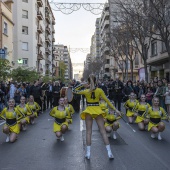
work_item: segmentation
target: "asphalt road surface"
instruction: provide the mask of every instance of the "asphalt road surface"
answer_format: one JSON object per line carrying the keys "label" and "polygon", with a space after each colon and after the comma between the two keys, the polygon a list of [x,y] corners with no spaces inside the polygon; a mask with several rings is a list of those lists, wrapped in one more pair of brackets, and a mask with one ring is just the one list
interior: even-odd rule
{"label": "asphalt road surface", "polygon": [[[0,170],[170,170],[170,123],[165,122],[166,126],[166,130],[162,133],[163,140],[159,141],[156,139],[151,139],[150,135],[147,131],[143,132],[139,131],[136,124],[130,126],[122,120],[119,120],[121,126],[118,131],[118,136],[117,140],[110,139],[111,146],[115,159],[111,160],[108,159],[106,150],[97,126],[95,122],[93,125],[93,130],[91,155],[91,159],[87,161],[84,157],[85,147],[85,134],[86,132],[84,122],[80,120],[79,113],[75,113],[73,119],[73,123],[70,127],[68,132],[64,135],[65,139],[63,142],[57,141],[55,136],[53,133],[53,119],[48,115],[49,109],[36,119],[36,123],[33,125],[29,125],[27,131],[21,132],[16,142],[12,144],[8,143],[5,143],[6,136],[0,131]],[[0,130],[3,127],[3,121],[0,121]]]}

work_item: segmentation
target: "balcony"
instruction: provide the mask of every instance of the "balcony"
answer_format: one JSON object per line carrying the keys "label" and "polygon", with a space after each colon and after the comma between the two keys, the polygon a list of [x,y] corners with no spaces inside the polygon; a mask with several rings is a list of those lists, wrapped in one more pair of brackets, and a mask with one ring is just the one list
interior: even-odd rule
{"label": "balcony", "polygon": [[48,53],[48,55],[52,53],[51,52],[48,47],[47,49],[46,47],[45,51],[47,55]]}
{"label": "balcony", "polygon": [[48,24],[50,24],[50,16],[48,12],[45,13],[45,18]]}
{"label": "balcony", "polygon": [[51,39],[50,41],[49,37],[46,37],[45,41],[49,44],[51,44]]}
{"label": "balcony", "polygon": [[41,12],[42,11],[38,11],[37,13],[37,17],[39,20],[43,20],[43,16]]}
{"label": "balcony", "polygon": [[50,7],[48,6],[49,5],[45,6],[45,11],[49,12],[50,11]]}
{"label": "balcony", "polygon": [[37,0],[37,3],[39,7],[43,7],[43,3],[42,0]]}
{"label": "balcony", "polygon": [[43,60],[44,59],[43,56],[41,49],[37,57],[38,60]]}
{"label": "balcony", "polygon": [[46,64],[49,65],[51,64],[51,62],[49,58],[47,56],[45,59]]}
{"label": "balcony", "polygon": [[110,64],[105,64],[105,69],[108,68],[110,68]]}
{"label": "balcony", "polygon": [[46,27],[46,32],[49,34],[51,34],[51,31],[49,27]]}
{"label": "balcony", "polygon": [[55,38],[52,38],[52,42],[55,42]]}
{"label": "balcony", "polygon": [[43,46],[43,42],[41,38],[39,36],[39,39],[37,43],[38,46],[42,47]]}
{"label": "balcony", "polygon": [[56,24],[54,18],[52,21],[52,25],[55,25]]}
{"label": "balcony", "polygon": [[53,27],[52,33],[55,34],[55,29]]}
{"label": "balcony", "polygon": [[38,33],[42,34],[43,33],[43,29],[41,25],[39,24],[37,28]]}

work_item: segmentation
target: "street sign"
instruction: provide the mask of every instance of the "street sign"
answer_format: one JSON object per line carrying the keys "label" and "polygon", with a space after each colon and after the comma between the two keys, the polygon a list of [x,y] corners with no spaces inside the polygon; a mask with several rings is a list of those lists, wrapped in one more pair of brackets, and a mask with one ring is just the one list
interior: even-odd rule
{"label": "street sign", "polygon": [[0,54],[4,54],[5,56],[5,50],[4,49],[0,49]]}

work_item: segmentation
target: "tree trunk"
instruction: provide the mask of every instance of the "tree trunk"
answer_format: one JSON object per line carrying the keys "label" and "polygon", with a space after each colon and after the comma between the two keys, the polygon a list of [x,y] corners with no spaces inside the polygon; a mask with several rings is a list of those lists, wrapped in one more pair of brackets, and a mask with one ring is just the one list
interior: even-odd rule
{"label": "tree trunk", "polygon": [[145,81],[149,82],[148,81],[148,74],[147,65],[147,61],[145,60],[143,60],[144,62],[145,75]]}
{"label": "tree trunk", "polygon": [[131,73],[131,80],[133,83],[133,60],[130,61]]}

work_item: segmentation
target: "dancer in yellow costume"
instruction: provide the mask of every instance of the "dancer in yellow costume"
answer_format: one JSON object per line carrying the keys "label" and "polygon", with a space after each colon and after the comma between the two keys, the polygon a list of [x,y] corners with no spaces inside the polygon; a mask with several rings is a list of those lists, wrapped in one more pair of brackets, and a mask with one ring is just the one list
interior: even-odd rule
{"label": "dancer in yellow costume", "polygon": [[134,122],[134,118],[136,117],[134,109],[135,109],[138,103],[139,102],[135,99],[136,97],[136,95],[132,92],[131,91],[129,98],[125,103],[124,106],[127,110],[127,113],[126,114],[128,118],[129,123],[133,123]]}
{"label": "dancer in yellow costume", "polygon": [[101,107],[102,111],[104,111],[107,115],[108,111],[108,106],[107,102],[104,102],[106,101],[102,99],[102,98],[100,98],[99,105]]}
{"label": "dancer in yellow costume", "polygon": [[22,118],[23,118],[23,115],[14,108],[15,104],[15,100],[13,99],[9,99],[8,104],[9,107],[8,108],[4,108],[2,112],[0,113],[0,117],[6,121],[6,123],[3,127],[3,133],[5,133],[7,135],[6,142],[10,142],[12,143],[16,141],[17,137],[17,136],[20,132],[20,130],[19,126],[17,122],[18,121]]}
{"label": "dancer in yellow costume", "polygon": [[75,113],[74,109],[72,105],[68,103],[68,101],[67,97],[63,98],[65,99],[64,105],[65,107],[68,111],[67,122],[70,124],[72,124],[73,120],[72,119],[73,114]]}
{"label": "dancer in yellow costume", "polygon": [[[113,139],[117,139],[116,132],[117,130],[120,126],[118,121],[117,120],[121,118],[117,113],[116,115],[116,112],[111,109],[110,108],[107,112],[107,114],[105,118],[105,128],[108,135],[108,137],[110,137],[110,133],[111,133],[113,129]],[[113,100],[111,103],[114,105],[114,104]]]}
{"label": "dancer in yellow costume", "polygon": [[[87,147],[86,148],[86,152],[85,156],[87,159],[91,159],[90,158],[91,140],[92,130],[93,119],[95,119],[97,123],[104,141],[108,153],[108,157],[111,159],[114,159],[114,157],[112,153],[107,135],[105,130],[104,123],[104,118],[106,115],[106,114],[101,108],[99,105],[99,101],[101,97],[103,99],[107,102],[108,106],[114,110],[119,114],[121,113],[111,104],[111,103],[106,96],[104,92],[101,88],[97,88],[97,84],[96,79],[94,76],[95,75],[90,75],[88,79],[88,83],[85,82],[79,85],[73,89],[73,93],[84,95],[86,99],[87,105],[86,109],[81,113],[81,119],[85,120],[86,126],[86,143]],[[84,88],[90,88],[88,89],[82,89]]]}
{"label": "dancer in yellow costume", "polygon": [[139,130],[145,130],[145,127],[148,123],[149,122],[148,119],[145,118],[145,116],[147,113],[150,107],[150,104],[146,103],[146,97],[145,95],[141,95],[140,102],[137,104],[135,109],[134,109],[137,114],[137,119],[136,117],[135,123],[139,124],[138,125]]}
{"label": "dancer in yellow costume", "polygon": [[156,134],[158,133],[158,140],[162,140],[161,133],[162,132],[165,130],[165,124],[160,120],[165,119],[169,120],[169,118],[167,114],[163,108],[159,106],[159,99],[158,97],[154,97],[152,101],[152,107],[149,108],[147,116],[149,118],[148,131],[151,131],[151,138],[156,138]]}
{"label": "dancer in yellow costume", "polygon": [[30,123],[30,117],[28,117],[32,114],[30,109],[29,108],[27,104],[25,104],[26,100],[26,99],[23,95],[20,100],[20,103],[17,107],[16,105],[16,110],[22,114],[23,116],[23,118],[22,119],[18,121],[18,123],[20,127],[20,129],[24,130],[25,132],[26,128],[26,125]]}
{"label": "dancer in yellow costume", "polygon": [[68,124],[67,120],[68,112],[68,108],[67,110],[64,106],[65,99],[64,98],[60,98],[59,101],[59,106],[54,107],[50,112],[50,116],[54,117],[55,119],[55,121],[53,125],[53,130],[57,137],[57,139],[61,139],[59,140],[64,141],[64,136],[63,136],[68,129]]}
{"label": "dancer in yellow costume", "polygon": [[41,109],[41,108],[38,103],[34,102],[34,97],[31,95],[30,94],[29,100],[27,104],[28,108],[31,112],[30,119],[30,123],[33,124],[34,124],[34,120],[37,116],[38,118],[38,114],[37,111],[38,113]]}

